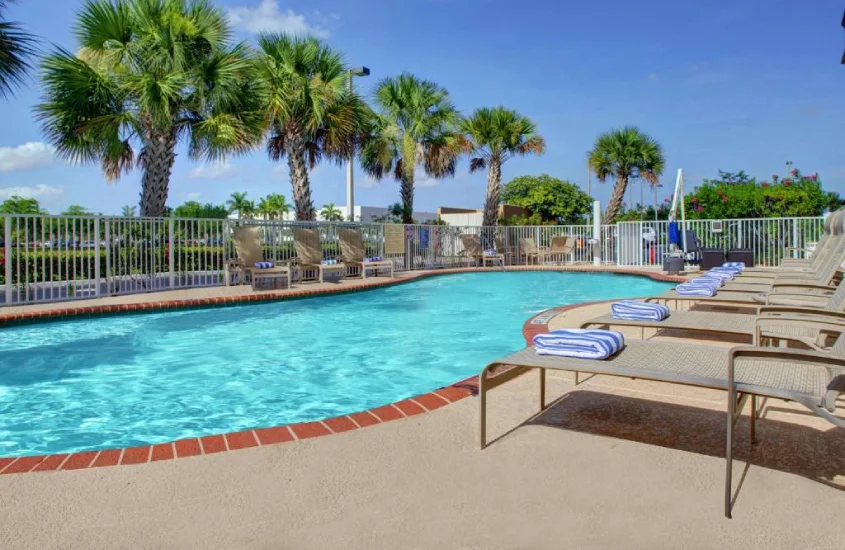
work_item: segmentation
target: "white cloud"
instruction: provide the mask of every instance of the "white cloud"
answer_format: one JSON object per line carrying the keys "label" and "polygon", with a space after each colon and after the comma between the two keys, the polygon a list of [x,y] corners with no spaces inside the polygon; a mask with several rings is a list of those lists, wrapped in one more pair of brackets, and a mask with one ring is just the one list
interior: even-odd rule
{"label": "white cloud", "polygon": [[38,184],[34,186],[16,186],[0,188],[0,199],[7,199],[13,196],[19,196],[25,198],[34,198],[40,200],[48,200],[57,198],[62,196],[64,192],[63,186],[52,186],[44,184]]}
{"label": "white cloud", "polygon": [[[312,35],[319,38],[328,38],[330,34],[328,30],[307,20],[305,15],[297,13],[291,9],[284,11],[280,9],[278,0],[262,0],[257,7],[239,6],[229,9],[229,18],[234,27],[251,33],[270,32],[280,32],[298,35]],[[315,16],[319,19],[326,19],[322,14],[316,11]],[[329,18],[336,19],[336,14],[329,14]]]}
{"label": "white cloud", "polygon": [[233,175],[238,169],[227,161],[214,163],[204,165],[196,167],[189,172],[189,177],[196,179],[222,179]]}
{"label": "white cloud", "polygon": [[201,193],[197,192],[187,192],[181,194],[182,198],[189,201],[195,201],[197,200],[201,197]]}
{"label": "white cloud", "polygon": [[424,188],[429,188],[438,186],[441,181],[433,177],[429,176],[419,169],[417,169],[415,173],[415,187]]}
{"label": "white cloud", "polygon": [[56,162],[55,153],[55,149],[51,146],[42,142],[30,142],[14,147],[0,147],[0,172],[11,172],[32,169],[51,165]]}

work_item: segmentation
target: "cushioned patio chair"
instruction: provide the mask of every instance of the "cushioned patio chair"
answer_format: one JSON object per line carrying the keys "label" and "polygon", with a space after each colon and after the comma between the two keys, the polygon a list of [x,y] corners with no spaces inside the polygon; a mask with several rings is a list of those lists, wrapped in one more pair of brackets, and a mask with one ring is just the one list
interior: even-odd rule
{"label": "cushioned patio chair", "polygon": [[558,258],[560,259],[559,263],[564,263],[567,256],[571,254],[574,248],[575,240],[571,237],[562,235],[552,237],[549,248],[545,255],[546,257],[551,259]]}
{"label": "cushioned patio chair", "polygon": [[[818,416],[840,427],[845,427],[845,419],[835,415],[837,400],[845,391],[845,336],[839,334],[830,352],[823,352],[754,347],[725,348],[668,342],[628,341],[621,351],[605,360],[592,360],[540,355],[531,347],[492,362],[483,369],[479,377],[480,443],[482,450],[487,446],[487,406],[488,392],[533,369],[539,370],[539,397],[541,414],[546,408],[546,374],[548,370],[574,372],[578,384],[577,373],[583,373],[634,378],[727,391],[725,514],[730,519],[732,508],[733,429],[746,403],[750,403],[750,424],[751,440],[756,442],[756,423],[758,419],[758,397],[790,400],[802,405]],[[508,369],[497,373],[502,366]]]}
{"label": "cushioned patio chair", "polygon": [[323,252],[319,232],[316,228],[298,228],[294,230],[294,241],[301,277],[304,272],[313,271],[317,273],[317,279],[320,283],[324,282],[324,274],[327,272],[339,274],[342,278],[346,272],[346,267],[344,263],[324,264]]}
{"label": "cushioned patio chair", "polygon": [[505,262],[505,256],[497,252],[494,254],[486,254],[479,235],[461,234],[460,239],[464,250],[464,254],[468,262],[471,260],[476,262],[476,266],[480,262],[482,266],[487,267],[488,263],[498,264],[504,268]]}
{"label": "cushioned patio chair", "polygon": [[[269,277],[285,278],[287,287],[291,287],[291,273],[289,265],[281,265],[287,261],[265,258],[261,240],[262,226],[243,226],[234,228],[233,233],[234,248],[238,259],[238,266],[242,273],[241,282],[243,283],[249,280],[254,288],[256,284],[256,273],[260,274],[262,279]],[[274,267],[257,267],[263,262],[272,262]],[[229,282],[229,274],[226,274],[226,281]]]}
{"label": "cushioned patio chair", "polygon": [[538,247],[533,238],[519,238],[519,254],[520,258],[524,258],[524,263],[529,264],[533,259],[537,264],[541,264],[545,262],[545,256],[547,249]]}
{"label": "cushioned patio chair", "polygon": [[343,263],[348,267],[358,268],[361,278],[367,278],[368,271],[375,271],[376,275],[380,271],[388,271],[391,278],[394,276],[394,266],[392,260],[366,261],[366,252],[361,231],[357,229],[343,228],[339,230],[341,250]]}

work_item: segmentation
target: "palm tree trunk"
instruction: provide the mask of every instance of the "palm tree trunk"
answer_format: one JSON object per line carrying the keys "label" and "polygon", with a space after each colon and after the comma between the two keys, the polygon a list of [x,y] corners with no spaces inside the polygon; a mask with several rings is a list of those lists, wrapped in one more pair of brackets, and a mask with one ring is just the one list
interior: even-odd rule
{"label": "palm tree trunk", "polygon": [[403,162],[400,194],[403,206],[402,220],[404,224],[413,224],[414,180],[414,175],[416,164],[416,144],[406,138],[403,150]]}
{"label": "palm tree trunk", "polygon": [[306,149],[304,140],[297,136],[288,136],[284,143],[290,172],[293,191],[293,197],[297,220],[303,220],[310,221],[316,219],[316,213],[311,195],[310,185],[305,157]]}
{"label": "palm tree trunk", "polygon": [[143,141],[143,149],[140,156],[141,163],[143,167],[142,184],[142,190],[140,200],[140,216],[161,217],[165,215],[166,203],[168,196],[169,182],[176,155],[175,151],[176,143],[176,137],[172,132],[162,133],[146,131]]}
{"label": "palm tree trunk", "polygon": [[610,200],[604,214],[602,224],[612,224],[619,213],[621,211],[628,182],[628,174],[617,174],[616,181]]}
{"label": "palm tree trunk", "polygon": [[483,221],[483,226],[493,226],[497,224],[498,219],[500,198],[501,186],[501,162],[499,158],[494,158],[490,160],[488,172],[488,178],[484,210]]}

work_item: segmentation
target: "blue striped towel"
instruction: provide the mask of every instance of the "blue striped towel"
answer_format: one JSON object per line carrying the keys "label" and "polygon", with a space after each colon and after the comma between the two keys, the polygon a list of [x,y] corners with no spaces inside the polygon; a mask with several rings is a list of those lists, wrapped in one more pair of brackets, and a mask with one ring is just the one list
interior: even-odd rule
{"label": "blue striped towel", "polygon": [[541,355],[549,355],[599,360],[608,358],[624,348],[624,338],[622,334],[614,331],[595,329],[562,329],[543,334],[539,334],[533,338],[536,354]]}
{"label": "blue striped towel", "polygon": [[274,266],[274,262],[271,262],[263,261],[261,262],[256,262],[255,265],[256,268],[261,269],[273,268]]}
{"label": "blue striped towel", "polygon": [[740,272],[744,270],[746,266],[743,262],[725,262],[721,267],[735,270]]}
{"label": "blue striped towel", "polygon": [[720,287],[724,285],[724,278],[720,277],[708,275],[692,279],[688,282],[695,284],[701,284],[711,286]]}
{"label": "blue striped towel", "polygon": [[611,304],[612,313],[613,319],[661,321],[669,315],[669,308],[663,305],[630,300],[625,300]]}
{"label": "blue striped towel", "polygon": [[321,265],[332,265],[337,264],[337,260],[331,259],[329,260],[323,260],[321,261]]}
{"label": "blue striped towel", "polygon": [[726,270],[720,270],[720,268],[714,268],[705,273],[705,276],[719,277],[725,280],[731,280],[734,278],[735,272]]}
{"label": "blue striped towel", "polygon": [[716,287],[704,284],[685,283],[677,285],[675,290],[679,296],[712,296],[716,294]]}
{"label": "blue striped towel", "polygon": [[373,256],[375,257],[370,257],[364,258],[364,262],[375,262],[382,261],[382,257],[378,256]]}
{"label": "blue striped towel", "polygon": [[496,256],[497,254],[496,250],[494,249],[487,249],[483,251],[484,256]]}

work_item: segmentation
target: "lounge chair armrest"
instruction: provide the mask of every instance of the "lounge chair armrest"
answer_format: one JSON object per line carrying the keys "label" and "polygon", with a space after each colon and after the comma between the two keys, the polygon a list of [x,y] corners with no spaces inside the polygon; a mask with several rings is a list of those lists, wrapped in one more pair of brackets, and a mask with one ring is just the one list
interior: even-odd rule
{"label": "lounge chair armrest", "polygon": [[816,309],[793,306],[763,305],[758,308],[757,313],[758,316],[797,318],[806,318],[810,317],[830,322],[834,322],[845,323],[845,312],[833,311],[825,309]]}
{"label": "lounge chair armrest", "polygon": [[752,358],[761,359],[780,358],[791,359],[797,361],[809,361],[821,364],[830,367],[841,368],[845,367],[845,356],[837,355],[822,351],[808,350],[803,350],[791,348],[765,348],[754,346],[736,346],[731,349],[729,355],[729,381],[733,382],[736,360],[742,358]]}
{"label": "lounge chair armrest", "polygon": [[799,289],[817,289],[826,291],[835,292],[836,288],[827,285],[808,283],[798,283],[786,281],[776,282],[778,281],[772,283],[772,289],[794,288]]}
{"label": "lounge chair armrest", "polygon": [[802,254],[804,254],[812,252],[812,250],[808,248],[802,247],[785,247],[784,251],[789,252],[798,252]]}
{"label": "lounge chair armrest", "polygon": [[769,333],[766,336],[783,340],[800,342],[811,347],[818,347],[818,343],[815,340],[780,332],[780,328],[787,324],[790,327],[803,327],[817,330],[826,333],[832,333],[838,335],[845,331],[845,324],[821,318],[777,316],[778,317],[763,316],[755,318],[754,344],[759,346],[764,332]]}

